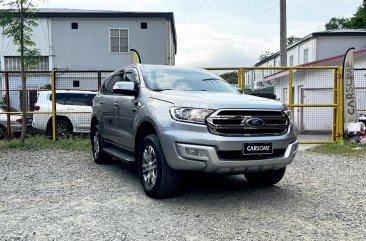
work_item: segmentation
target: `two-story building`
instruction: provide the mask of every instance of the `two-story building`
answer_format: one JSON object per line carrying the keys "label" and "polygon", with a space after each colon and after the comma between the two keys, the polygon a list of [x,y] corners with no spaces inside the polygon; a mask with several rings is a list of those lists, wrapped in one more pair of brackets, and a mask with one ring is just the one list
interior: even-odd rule
{"label": "two-story building", "polygon": [[[41,54],[39,65],[33,69],[38,70],[50,70],[54,68],[74,70],[113,70],[131,62],[130,53],[131,48],[137,50],[143,63],[152,64],[174,65],[177,48],[177,40],[174,21],[174,16],[172,12],[138,12],[104,11],[61,9],[40,9],[34,16],[37,20],[38,26],[34,28],[32,38]],[[1,70],[19,70],[19,53],[12,40],[0,34],[0,54]]]}
{"label": "two-story building", "polygon": [[[303,38],[291,45],[287,49],[287,66],[342,66],[344,55],[349,48],[355,47],[355,52],[354,56],[355,68],[366,68],[366,30],[337,30],[333,31],[315,32]],[[334,80],[336,77],[334,70],[327,70],[293,70],[292,103],[299,104],[330,104],[334,103]],[[257,90],[271,88],[278,99],[289,104],[289,71],[273,70],[248,71],[246,75],[246,84]],[[314,108],[294,108],[293,113],[295,124],[300,132],[328,132],[332,130],[332,124],[333,112],[332,108],[312,107]],[[366,79],[361,75],[355,75],[356,93],[358,105],[358,109],[366,109]],[[255,64],[256,67],[280,67],[280,59],[279,52],[270,56]]]}
{"label": "two-story building", "polygon": [[[175,27],[174,16],[173,12],[139,12],[105,11],[62,9],[39,9],[34,16],[38,24],[33,30],[32,38],[40,52],[38,65],[34,66],[29,70],[38,71],[49,71],[53,69],[64,70],[114,70],[132,62],[130,53],[132,49],[138,52],[142,63],[149,64],[174,65],[177,48],[177,39]],[[20,53],[17,51],[18,47],[14,45],[13,40],[3,35],[1,30],[0,35],[0,71],[20,71]],[[84,89],[97,90],[96,74],[79,74],[59,74],[57,83],[59,88],[68,89]],[[40,74],[27,77],[27,87],[31,92],[29,102],[34,102],[34,93],[39,89],[50,83],[49,75],[45,76]],[[20,95],[21,83],[19,75],[10,75],[11,105],[20,110]],[[0,84],[0,97],[4,96],[5,82],[3,77]]]}

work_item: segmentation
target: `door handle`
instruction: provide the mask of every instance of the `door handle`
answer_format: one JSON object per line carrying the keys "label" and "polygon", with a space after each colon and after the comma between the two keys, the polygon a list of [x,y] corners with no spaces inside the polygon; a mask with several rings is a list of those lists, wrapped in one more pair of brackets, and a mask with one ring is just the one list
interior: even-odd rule
{"label": "door handle", "polygon": [[103,100],[99,100],[99,104],[103,105],[102,104],[105,102]]}

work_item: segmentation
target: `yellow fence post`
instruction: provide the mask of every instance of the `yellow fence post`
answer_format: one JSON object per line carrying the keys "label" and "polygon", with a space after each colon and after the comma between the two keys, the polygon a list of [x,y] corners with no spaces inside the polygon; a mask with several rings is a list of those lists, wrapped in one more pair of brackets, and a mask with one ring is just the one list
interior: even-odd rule
{"label": "yellow fence post", "polygon": [[293,109],[292,111],[293,105],[293,101],[292,103],[293,95],[292,87],[293,85],[293,69],[291,66],[289,69],[289,108],[291,111],[292,113]]}
{"label": "yellow fence post", "polygon": [[52,137],[53,143],[56,143],[56,89],[55,72],[56,71],[52,70],[51,75],[51,83],[52,101],[52,129],[51,134],[52,132]]}
{"label": "yellow fence post", "polygon": [[337,73],[338,81],[338,122],[338,134],[337,132],[338,139],[338,143],[343,143],[343,127],[344,129],[343,120],[343,74],[342,76],[343,69],[340,65],[338,68],[338,75]]}
{"label": "yellow fence post", "polygon": [[240,72],[241,78],[240,86],[244,94],[245,92],[245,70],[244,68],[240,68]]}

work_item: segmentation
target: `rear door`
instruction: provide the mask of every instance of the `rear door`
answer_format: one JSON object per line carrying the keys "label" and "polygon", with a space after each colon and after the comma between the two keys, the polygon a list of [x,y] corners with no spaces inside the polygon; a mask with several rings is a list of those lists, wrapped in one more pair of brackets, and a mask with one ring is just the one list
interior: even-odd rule
{"label": "rear door", "polygon": [[88,93],[68,93],[64,108],[67,115],[73,124],[73,128],[75,132],[85,133],[90,131],[91,116],[92,106],[92,100],[96,94]]}

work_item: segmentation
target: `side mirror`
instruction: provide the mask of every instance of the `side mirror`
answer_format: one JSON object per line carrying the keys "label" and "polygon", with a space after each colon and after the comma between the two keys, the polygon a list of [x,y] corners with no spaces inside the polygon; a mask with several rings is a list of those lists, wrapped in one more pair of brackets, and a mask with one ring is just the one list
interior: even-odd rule
{"label": "side mirror", "polygon": [[113,87],[113,93],[118,94],[130,96],[134,96],[137,97],[139,91],[135,90],[135,83],[131,82],[116,82]]}

